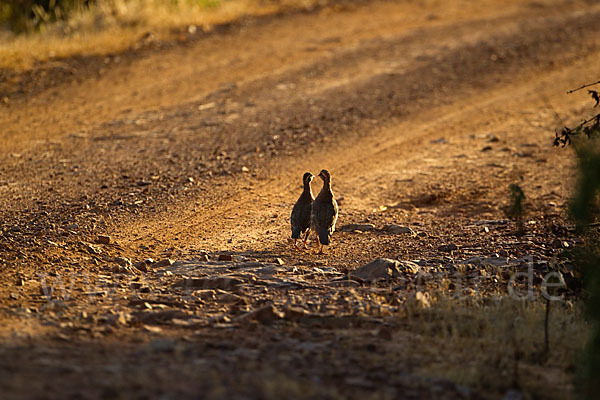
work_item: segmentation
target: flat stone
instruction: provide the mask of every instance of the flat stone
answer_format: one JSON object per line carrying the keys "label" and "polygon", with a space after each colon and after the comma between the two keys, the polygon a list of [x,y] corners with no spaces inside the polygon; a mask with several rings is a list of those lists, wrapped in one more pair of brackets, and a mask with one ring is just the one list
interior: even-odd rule
{"label": "flat stone", "polygon": [[256,310],[249,312],[238,317],[234,320],[235,322],[256,321],[263,324],[268,324],[278,319],[281,319],[285,317],[285,313],[276,309],[274,305],[268,305],[260,308]]}
{"label": "flat stone", "polygon": [[154,268],[160,268],[170,266],[175,262],[173,260],[166,258],[168,259],[163,259],[159,261],[158,261],[151,266]]}
{"label": "flat stone", "polygon": [[131,266],[132,264],[131,260],[125,257],[116,257],[113,261],[119,265],[123,267]]}
{"label": "flat stone", "polygon": [[143,329],[148,332],[157,334],[162,333],[162,328],[155,326],[143,325]]}
{"label": "flat stone", "polygon": [[460,262],[462,264],[468,264],[477,265],[481,265],[482,261],[482,258],[480,257],[472,257],[470,258]]}
{"label": "flat stone", "polygon": [[348,232],[359,231],[364,232],[371,231],[375,229],[375,225],[373,224],[346,224],[341,227],[340,230],[344,232]]}
{"label": "flat stone", "polygon": [[416,264],[409,261],[401,261],[383,258],[379,258],[349,273],[350,278],[351,277],[369,281],[379,279],[384,279],[398,277],[405,273],[414,274],[419,273],[419,266]]}
{"label": "flat stone", "polygon": [[458,246],[455,244],[445,244],[447,245],[442,245],[438,247],[438,251],[447,252],[458,250]]}
{"label": "flat stone", "polygon": [[490,265],[498,267],[507,265],[509,263],[507,257],[488,257],[484,259],[483,258],[482,263],[485,265]]}
{"label": "flat stone", "polygon": [[245,282],[235,277],[225,276],[216,276],[218,277],[193,278],[189,278],[183,279],[175,284],[177,286],[191,288],[214,289],[222,289],[224,290],[231,289]]}
{"label": "flat stone", "polygon": [[111,241],[111,237],[107,235],[98,235],[95,242],[99,244],[109,244]]}
{"label": "flat stone", "polygon": [[383,227],[383,231],[384,231],[391,234],[408,234],[413,235],[413,236],[417,234],[410,228],[411,227],[394,224],[388,224]]}

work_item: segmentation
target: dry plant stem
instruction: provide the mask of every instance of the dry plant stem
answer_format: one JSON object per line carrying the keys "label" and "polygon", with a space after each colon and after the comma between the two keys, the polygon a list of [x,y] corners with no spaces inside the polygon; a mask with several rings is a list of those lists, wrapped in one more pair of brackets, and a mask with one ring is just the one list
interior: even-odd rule
{"label": "dry plant stem", "polygon": [[549,329],[550,307],[551,303],[550,299],[546,299],[545,315],[544,324],[544,354],[546,359],[548,358],[550,349],[549,338]]}
{"label": "dry plant stem", "polygon": [[570,89],[572,90],[567,91],[567,94],[569,94],[582,89],[599,84],[600,84],[600,81],[598,81],[593,83],[587,84],[585,84],[575,89]]}

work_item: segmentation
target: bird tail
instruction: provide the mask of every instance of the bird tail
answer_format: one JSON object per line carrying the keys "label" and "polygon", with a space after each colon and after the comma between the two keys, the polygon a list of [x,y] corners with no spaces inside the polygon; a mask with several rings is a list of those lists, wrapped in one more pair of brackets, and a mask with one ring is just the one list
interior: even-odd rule
{"label": "bird tail", "polygon": [[293,226],[292,229],[292,236],[290,236],[294,239],[296,239],[300,238],[301,233],[301,229],[302,228]]}
{"label": "bird tail", "polygon": [[329,231],[327,230],[320,230],[318,233],[319,238],[319,242],[324,245],[329,245],[330,243],[330,238]]}

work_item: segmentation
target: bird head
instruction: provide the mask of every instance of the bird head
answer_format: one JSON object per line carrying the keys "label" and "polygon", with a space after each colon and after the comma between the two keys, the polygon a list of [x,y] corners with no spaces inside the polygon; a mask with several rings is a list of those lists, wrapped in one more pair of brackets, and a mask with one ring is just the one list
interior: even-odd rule
{"label": "bird head", "polygon": [[329,172],[327,170],[323,169],[318,175],[323,181],[327,183],[331,181],[331,177]]}
{"label": "bird head", "polygon": [[308,172],[306,172],[303,176],[303,182],[304,184],[308,184],[313,180],[314,176],[312,173]]}

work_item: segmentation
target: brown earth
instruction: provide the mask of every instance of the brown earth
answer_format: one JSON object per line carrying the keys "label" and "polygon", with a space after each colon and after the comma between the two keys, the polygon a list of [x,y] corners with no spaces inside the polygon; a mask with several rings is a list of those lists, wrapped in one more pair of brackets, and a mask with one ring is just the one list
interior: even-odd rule
{"label": "brown earth", "polygon": [[[585,92],[565,96],[566,90],[598,79],[596,61],[600,55],[600,6],[594,1],[433,1],[343,3],[313,12],[240,22],[224,31],[130,56],[123,54],[100,60],[59,61],[70,72],[50,86],[42,73],[11,74],[0,107],[0,200],[2,220],[0,243],[0,384],[5,398],[501,398],[510,390],[527,398],[572,398],[573,361],[536,358],[535,353],[512,358],[510,341],[465,334],[449,347],[447,334],[423,328],[426,314],[459,289],[448,283],[457,272],[465,276],[469,301],[482,304],[506,294],[508,271],[517,271],[532,256],[540,273],[566,247],[578,243],[564,217],[571,185],[571,152],[552,148],[552,130],[563,123],[579,120],[590,105]],[[300,191],[303,172],[329,169],[335,194],[341,201],[337,233],[324,255],[294,250],[289,241],[289,212]],[[410,274],[373,283],[349,278],[348,272],[378,257],[418,261],[427,283]],[[506,220],[510,183],[519,183],[526,195],[525,235],[516,235],[517,224]],[[173,266],[143,265],[143,272],[118,256],[136,263],[148,258],[177,260]],[[409,226],[415,234],[391,234],[381,228],[392,223]],[[338,229],[350,223],[373,224],[375,229],[364,232]],[[417,291],[426,292],[433,307],[414,299]],[[108,244],[96,243],[99,234],[111,236]],[[475,256],[488,262],[460,264]],[[459,371],[478,370],[477,380]],[[232,260],[216,261],[220,255],[233,255]]]}

